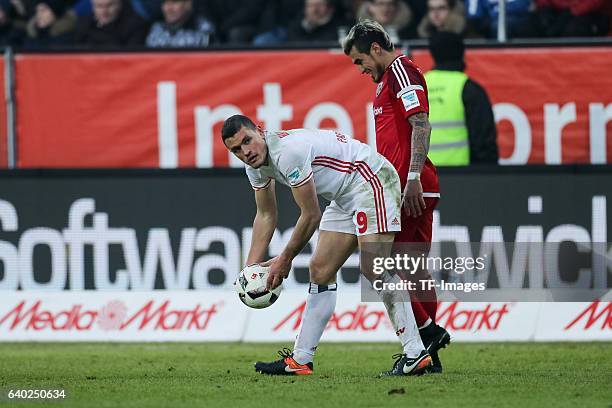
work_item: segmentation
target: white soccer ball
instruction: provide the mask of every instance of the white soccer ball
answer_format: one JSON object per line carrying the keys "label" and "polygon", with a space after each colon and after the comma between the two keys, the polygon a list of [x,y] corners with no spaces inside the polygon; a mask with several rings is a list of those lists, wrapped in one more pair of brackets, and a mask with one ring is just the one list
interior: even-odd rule
{"label": "white soccer ball", "polygon": [[266,290],[266,283],[269,273],[269,267],[264,267],[257,264],[253,264],[245,267],[239,274],[234,284],[235,288],[240,300],[249,307],[257,309],[265,308],[271,305],[277,300],[281,293],[282,287],[280,286],[270,291]]}

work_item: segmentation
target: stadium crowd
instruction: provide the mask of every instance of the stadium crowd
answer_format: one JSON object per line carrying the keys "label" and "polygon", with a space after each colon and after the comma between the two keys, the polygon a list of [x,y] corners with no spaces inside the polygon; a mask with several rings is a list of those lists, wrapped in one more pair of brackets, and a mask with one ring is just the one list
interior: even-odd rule
{"label": "stadium crowd", "polygon": [[[468,38],[496,38],[498,16],[498,0],[206,0],[0,0],[0,44],[32,49],[45,49],[71,46],[80,48],[121,47],[179,48],[183,47],[200,48],[214,45],[251,44],[263,46],[285,44],[335,42],[344,37],[348,28],[357,20],[367,18],[375,20],[382,24],[396,41],[429,37],[438,31],[453,32]],[[612,36],[612,0],[505,0],[508,38]]]}

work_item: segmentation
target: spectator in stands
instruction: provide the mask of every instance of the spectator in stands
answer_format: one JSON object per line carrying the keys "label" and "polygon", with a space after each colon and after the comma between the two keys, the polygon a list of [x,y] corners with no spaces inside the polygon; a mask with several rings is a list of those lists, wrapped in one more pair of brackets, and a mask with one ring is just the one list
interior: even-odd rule
{"label": "spectator in stands", "polygon": [[152,26],[150,31],[146,39],[146,45],[153,48],[158,47],[175,48],[194,47],[207,47],[212,43],[214,30],[212,23],[207,19],[194,13],[193,4],[193,0],[164,0],[162,4],[162,12],[164,17],[164,21],[155,22]]}
{"label": "spectator in stands", "polygon": [[405,2],[398,0],[370,0],[362,4],[358,12],[357,17],[359,20],[366,19],[374,20],[381,24],[390,35],[392,42],[397,43],[401,40],[412,36],[407,32],[413,19],[413,15],[412,11]]}
{"label": "spectator in stands", "polygon": [[93,14],[93,8],[91,2],[91,0],[76,0],[72,6],[72,12],[74,12],[75,13],[77,17],[81,17],[90,16]]}
{"label": "spectator in stands", "polygon": [[30,18],[34,15],[36,6],[36,0],[6,0],[11,6],[11,11],[12,17],[14,21],[22,21],[25,25]]}
{"label": "spectator in stands", "polygon": [[295,16],[297,10],[303,9],[303,0],[268,0],[268,4],[261,17],[259,24],[259,33],[253,40],[253,45],[270,45],[279,44],[287,41],[288,33],[288,26]]}
{"label": "spectator in stands", "polygon": [[303,17],[293,21],[288,28],[288,41],[295,42],[326,42],[339,40],[339,28],[345,25],[341,18],[337,16],[335,5],[333,0],[305,0],[303,12]]}
{"label": "spectator in stands", "polygon": [[[134,12],[147,21],[155,21],[162,18],[161,7],[162,0],[128,0]],[[72,9],[78,17],[89,16],[93,14],[92,0],[72,0],[73,2]]]}
{"label": "spectator in stands", "polygon": [[460,1],[452,0],[428,0],[428,13],[421,21],[418,27],[418,35],[422,38],[429,38],[433,33],[441,31],[447,31],[459,34],[463,34],[465,27],[465,11],[463,5]]}
{"label": "spectator in stands", "polygon": [[24,42],[24,47],[36,49],[42,49],[65,45],[71,43],[73,31],[76,25],[77,16],[74,13],[68,12],[67,5],[64,0],[38,0],[36,7],[34,16],[29,21],[27,27],[27,36]]}
{"label": "spectator in stands", "polygon": [[[413,14],[413,18],[416,22],[420,22],[426,15],[428,11],[428,0],[405,0]],[[460,1],[463,3],[463,0],[457,0]]]}
{"label": "spectator in stands", "polygon": [[121,0],[92,0],[93,8],[93,16],[80,18],[77,24],[76,37],[75,39],[77,44],[92,46],[108,46],[112,47],[125,46],[136,46],[143,45],[146,36],[148,32],[148,23],[134,13],[129,4]]}
{"label": "spectator in stands", "polygon": [[[531,37],[538,37],[539,33],[537,21],[534,14],[534,5],[532,0],[506,0],[506,32],[508,38]],[[496,38],[498,29],[499,4],[499,0],[467,0],[465,4],[468,21],[473,31],[485,37],[492,38]]]}
{"label": "spectator in stands", "polygon": [[25,25],[20,21],[14,19],[16,13],[13,6],[9,0],[0,0],[0,46],[20,46],[26,34],[25,31]]}
{"label": "spectator in stands", "polygon": [[161,9],[163,0],[130,0],[130,3],[135,13],[147,21],[156,21],[162,18],[162,14]]}
{"label": "spectator in stands", "polygon": [[612,6],[612,1],[600,0],[536,0],[538,16],[542,30],[543,36],[554,37],[560,36],[569,37],[600,36],[607,35],[611,28]]}
{"label": "spectator in stands", "polygon": [[463,72],[465,68],[463,39],[460,35],[448,32],[437,32],[432,35],[429,42],[429,48],[435,63],[434,69],[425,74],[429,97],[429,118],[432,128],[430,143],[429,157],[436,166],[451,166],[486,163],[498,164],[498,149],[496,139],[496,127],[492,107],[487,93],[479,84],[472,80]]}
{"label": "spectator in stands", "polygon": [[204,2],[200,2],[196,11],[211,18],[216,28],[216,33],[221,42],[242,44],[251,43],[259,28],[259,22],[267,4],[267,0],[207,0]]}

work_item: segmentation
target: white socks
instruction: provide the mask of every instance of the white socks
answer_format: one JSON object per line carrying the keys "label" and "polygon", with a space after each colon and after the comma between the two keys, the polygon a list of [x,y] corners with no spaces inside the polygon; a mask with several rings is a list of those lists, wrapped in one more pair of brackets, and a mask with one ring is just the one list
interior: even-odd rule
{"label": "white socks", "polygon": [[[337,284],[319,285],[310,282],[309,293],[300,329],[294,345],[293,357],[299,365],[312,362],[318,344],[325,328],[335,309],[337,293]],[[389,317],[402,345],[404,354],[412,358],[417,357],[424,348],[413,313],[408,293],[404,291],[392,290],[382,290],[378,293],[385,305]],[[383,283],[399,283],[401,279],[396,275],[391,276],[386,272],[382,276]]]}
{"label": "white socks", "polygon": [[337,284],[325,285],[318,285],[310,282],[309,293],[303,318],[299,333],[296,339],[293,352],[293,357],[298,364],[312,363],[316,349],[324,330],[334,311],[336,303],[337,292]]}
{"label": "white socks", "polygon": [[[384,289],[380,291],[377,291],[384,303],[389,317],[403,347],[404,352],[409,358],[417,357],[424,348],[414,316],[408,292],[404,290],[392,290]],[[386,271],[381,277],[383,283],[400,283],[401,281],[397,275],[390,276]]]}

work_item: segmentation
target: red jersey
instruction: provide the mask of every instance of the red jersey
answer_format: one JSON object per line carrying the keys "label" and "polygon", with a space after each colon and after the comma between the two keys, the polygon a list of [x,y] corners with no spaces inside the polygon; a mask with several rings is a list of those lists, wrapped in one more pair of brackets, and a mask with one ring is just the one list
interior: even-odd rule
{"label": "red jersey", "polygon": [[[427,86],[421,71],[415,64],[402,54],[394,60],[385,71],[377,88],[373,106],[375,122],[377,151],[392,163],[399,175],[403,191],[406,182],[411,158],[411,143],[412,127],[407,118],[415,113],[424,112],[429,113]],[[421,173],[421,180],[424,197],[439,197],[439,183],[436,169],[432,162],[427,158]]]}

